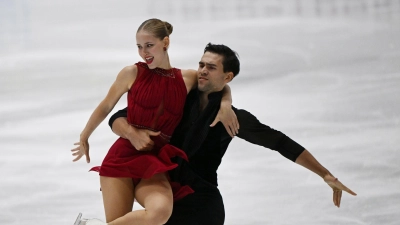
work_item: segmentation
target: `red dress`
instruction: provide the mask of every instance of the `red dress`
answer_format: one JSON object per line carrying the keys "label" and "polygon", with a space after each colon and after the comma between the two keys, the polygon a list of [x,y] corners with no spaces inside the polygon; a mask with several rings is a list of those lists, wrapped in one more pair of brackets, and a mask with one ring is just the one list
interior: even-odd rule
{"label": "red dress", "polygon": [[[169,171],[179,166],[171,161],[172,157],[179,156],[188,161],[186,154],[180,149],[168,144],[171,136],[174,130],[180,121],[183,113],[183,109],[187,93],[186,87],[180,70],[175,68],[168,70],[158,68],[154,69],[149,69],[147,65],[141,61],[135,64],[138,70],[136,79],[128,93],[128,111],[127,120],[132,126],[162,132],[159,136],[151,137],[154,142],[154,147],[152,151],[137,151],[127,139],[119,138],[111,147],[103,161],[102,166],[90,169],[93,171],[98,171],[101,176],[114,177],[132,177],[135,185],[143,178],[150,178],[155,174]],[[181,186],[176,183],[171,183],[175,201],[193,192],[191,188],[187,186]]]}

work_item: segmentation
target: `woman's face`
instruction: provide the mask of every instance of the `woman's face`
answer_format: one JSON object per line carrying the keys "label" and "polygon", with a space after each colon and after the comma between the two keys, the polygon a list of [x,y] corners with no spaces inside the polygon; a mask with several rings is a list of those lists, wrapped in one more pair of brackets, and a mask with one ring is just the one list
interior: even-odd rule
{"label": "woman's face", "polygon": [[161,66],[164,61],[166,55],[164,49],[165,44],[164,41],[159,39],[160,38],[155,37],[150,33],[143,30],[140,30],[136,35],[136,39],[137,43],[138,51],[139,54],[145,62],[146,62],[150,69],[153,69],[157,67],[161,67]]}

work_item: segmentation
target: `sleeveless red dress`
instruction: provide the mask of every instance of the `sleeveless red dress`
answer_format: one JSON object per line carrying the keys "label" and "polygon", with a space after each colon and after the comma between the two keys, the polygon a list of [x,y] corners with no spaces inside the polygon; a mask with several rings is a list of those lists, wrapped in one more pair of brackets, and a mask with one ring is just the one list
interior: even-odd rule
{"label": "sleeveless red dress", "polygon": [[[174,68],[170,70],[166,70],[158,68],[154,69],[149,69],[147,64],[140,62],[135,64],[138,70],[136,79],[128,93],[128,110],[127,119],[130,124],[135,127],[157,131],[162,131],[159,136],[151,137],[154,142],[154,147],[152,151],[137,151],[127,139],[119,138],[111,147],[103,161],[101,166],[92,168],[91,171],[98,171],[100,176],[115,177],[131,177],[135,185],[139,182],[141,178],[150,178],[155,174],[169,171],[179,166],[172,162],[171,158],[178,156],[188,161],[186,154],[180,149],[168,144],[171,136],[174,130],[180,121],[183,113],[183,109],[187,92],[180,69]],[[171,182],[175,201],[194,191],[188,186],[181,186],[177,183]]]}

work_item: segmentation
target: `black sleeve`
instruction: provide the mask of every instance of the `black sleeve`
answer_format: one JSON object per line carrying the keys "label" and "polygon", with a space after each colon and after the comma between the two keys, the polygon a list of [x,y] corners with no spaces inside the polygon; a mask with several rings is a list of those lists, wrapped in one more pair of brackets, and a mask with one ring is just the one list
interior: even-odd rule
{"label": "black sleeve", "polygon": [[108,125],[109,123],[110,128],[112,128],[112,125],[114,121],[118,118],[123,117],[127,117],[127,108],[125,108],[123,109],[118,111],[110,117],[109,121]]}
{"label": "black sleeve", "polygon": [[268,126],[263,124],[253,115],[246,110],[236,109],[234,108],[236,115],[237,115],[240,126],[239,132],[237,136],[249,142],[274,150],[278,151],[281,155],[290,160],[294,162],[301,153],[303,152],[304,148],[293,140],[281,132],[273,129]]}

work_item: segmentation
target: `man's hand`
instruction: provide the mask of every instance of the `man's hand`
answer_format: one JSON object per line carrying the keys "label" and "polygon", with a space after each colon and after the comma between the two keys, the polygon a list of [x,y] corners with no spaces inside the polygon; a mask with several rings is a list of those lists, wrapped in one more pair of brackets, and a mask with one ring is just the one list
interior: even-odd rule
{"label": "man's hand", "polygon": [[154,146],[154,142],[151,140],[150,136],[157,136],[161,133],[160,131],[156,132],[150,130],[137,128],[133,126],[129,126],[129,127],[125,135],[126,137],[131,143],[135,148],[136,150],[141,151],[148,151],[152,150]]}
{"label": "man's hand", "polygon": [[221,107],[215,119],[210,126],[210,127],[214,127],[218,122],[222,122],[222,123],[230,136],[233,137],[237,134],[238,134],[239,128],[239,123],[236,115],[234,111],[232,110],[231,105],[226,105],[226,107]]}
{"label": "man's hand", "polygon": [[352,195],[356,196],[357,194],[348,188],[344,185],[336,178],[331,175],[327,175],[324,177],[324,181],[333,189],[333,201],[335,206],[340,207],[341,199],[342,195],[342,191],[345,191]]}

